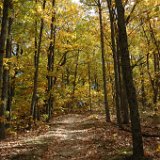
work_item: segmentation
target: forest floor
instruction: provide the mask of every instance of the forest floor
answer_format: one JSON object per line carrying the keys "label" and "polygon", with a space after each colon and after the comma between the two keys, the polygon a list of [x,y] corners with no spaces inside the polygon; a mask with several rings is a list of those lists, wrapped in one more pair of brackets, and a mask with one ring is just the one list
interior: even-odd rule
{"label": "forest floor", "polygon": [[[115,125],[110,123],[106,123],[104,115],[91,114],[85,113],[87,114],[71,114],[63,115],[56,117],[51,121],[49,125],[45,125],[34,131],[29,131],[25,133],[21,133],[18,137],[14,138],[8,138],[7,140],[0,142],[0,160],[116,160],[125,159],[119,157],[125,157],[125,155],[131,154],[131,133],[121,130]],[[160,159],[160,150],[159,152],[160,139],[156,137],[145,137],[144,140],[145,155],[151,157],[155,160]]]}

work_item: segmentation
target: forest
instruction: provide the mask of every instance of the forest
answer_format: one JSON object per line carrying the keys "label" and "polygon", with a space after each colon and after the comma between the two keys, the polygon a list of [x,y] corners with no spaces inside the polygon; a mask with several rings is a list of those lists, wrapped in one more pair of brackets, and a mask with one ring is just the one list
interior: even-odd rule
{"label": "forest", "polygon": [[160,31],[160,0],[114,0],[0,0],[0,160],[160,160]]}

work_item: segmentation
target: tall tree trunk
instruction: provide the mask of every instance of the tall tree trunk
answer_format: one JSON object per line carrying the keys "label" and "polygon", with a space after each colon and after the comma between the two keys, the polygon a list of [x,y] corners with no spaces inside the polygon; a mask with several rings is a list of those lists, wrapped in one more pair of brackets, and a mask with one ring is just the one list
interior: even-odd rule
{"label": "tall tree trunk", "polygon": [[[3,78],[2,94],[1,98],[3,102],[1,107],[4,108],[5,108],[5,110],[9,111],[9,114],[7,118],[9,121],[10,117],[9,119],[10,115],[10,112],[11,106],[8,106],[8,101],[9,97],[8,99],[9,94],[10,84],[11,83],[9,73],[10,67],[10,63],[8,63],[6,67],[4,65]],[[6,56],[4,57],[8,58],[11,58],[12,47],[11,32],[12,20],[13,22],[12,18],[9,18],[8,31],[8,35],[6,47]]]}
{"label": "tall tree trunk", "polygon": [[106,73],[105,60],[105,56],[104,41],[104,36],[103,25],[102,16],[102,12],[101,1],[99,0],[98,1],[99,17],[100,29],[100,33],[101,47],[102,65],[103,78],[103,82],[104,98],[104,103],[106,115],[106,121],[109,122],[110,122],[110,114],[108,102],[107,93],[107,86]]}
{"label": "tall tree trunk", "polygon": [[[51,22],[50,29],[51,34],[50,37],[50,43],[48,57],[48,64],[47,68],[48,72],[49,73],[53,72],[54,68],[54,60],[55,44],[55,39],[56,37],[54,21],[55,23],[55,0],[52,0],[52,10],[53,10]],[[52,91],[53,85],[53,76],[49,74],[47,77],[48,83],[48,88],[47,90],[48,98],[46,112],[48,116],[48,121],[50,120],[51,116],[51,110],[53,106],[53,95]]]}
{"label": "tall tree trunk", "polygon": [[127,96],[125,83],[121,73],[121,70],[120,72],[120,77],[121,79],[120,84],[121,82],[120,86],[120,90],[121,104],[121,116],[122,124],[128,124],[129,122],[129,112],[128,101]]}
{"label": "tall tree trunk", "polygon": [[132,75],[132,71],[130,62],[130,58],[128,46],[128,40],[126,28],[125,23],[124,6],[123,8],[122,0],[115,0],[117,9],[118,17],[118,24],[119,38],[119,42],[121,53],[122,67],[122,71],[125,84],[126,88],[127,96],[130,109],[131,123],[132,132],[133,148],[133,159],[136,160],[138,159],[139,160],[143,158],[144,156],[143,144],[141,130],[140,119],[138,109],[138,104],[136,94],[136,90],[134,84]]}
{"label": "tall tree trunk", "polygon": [[[2,96],[2,92],[3,78],[3,59],[5,51],[5,45],[7,37],[7,29],[8,17],[9,9],[11,5],[11,0],[4,0],[3,5],[3,15],[1,27],[0,42],[0,97]],[[0,140],[5,138],[5,132],[4,119],[4,115],[5,109],[2,105],[0,108],[0,120],[1,118],[0,125]],[[3,103],[2,100],[1,98],[1,103]]]}
{"label": "tall tree trunk", "polygon": [[119,88],[120,104],[121,102],[120,106],[120,110],[121,122],[123,124],[128,124],[129,122],[129,110],[127,97],[126,88],[124,80],[122,73],[122,65],[121,58],[120,54],[121,56],[121,51],[119,45],[119,43],[118,32],[116,37],[117,51],[117,58],[118,76],[119,84]]}
{"label": "tall tree trunk", "polygon": [[118,73],[117,71],[118,75],[118,79],[119,83],[118,81],[119,90],[120,104],[121,102],[120,106],[120,110],[121,122],[123,124],[128,124],[129,122],[129,110],[127,97],[126,90],[124,83],[124,81],[122,73],[122,67],[121,58],[120,54],[121,56],[121,51],[119,45],[119,37],[118,32],[116,26],[115,27],[115,31],[117,32],[116,35],[116,40],[117,50],[116,48],[117,56],[117,63]]}
{"label": "tall tree trunk", "polygon": [[[122,65],[121,58],[120,54],[121,56],[121,51],[119,45],[119,36],[117,31],[116,35],[116,39],[117,51],[116,49],[117,53],[117,59],[118,77],[119,90],[120,104],[121,102],[120,106],[120,110],[121,122],[123,124],[128,124],[129,122],[129,110],[127,97],[126,88],[124,80],[122,73]],[[116,31],[116,26],[115,29]]]}
{"label": "tall tree trunk", "polygon": [[119,63],[118,62],[118,58],[116,48],[115,36],[114,23],[114,17],[112,9],[112,4],[111,0],[107,0],[108,7],[109,11],[110,22],[111,36],[112,50],[114,63],[114,67],[115,81],[115,91],[116,95],[115,93],[116,105],[116,110],[117,122],[120,127],[121,125],[121,117],[120,110],[121,106],[119,105],[121,105],[120,92],[120,84],[119,84],[120,82],[118,74],[119,75],[118,67]]}
{"label": "tall tree trunk", "polygon": [[[39,63],[41,48],[42,39],[44,26],[44,20],[45,19],[41,18],[40,30],[39,35],[39,39],[38,44],[36,49],[35,47],[35,65],[34,80],[33,93],[32,97],[31,108],[31,114],[34,119],[36,114],[35,112],[38,98],[37,95],[38,82],[39,68]],[[46,0],[44,0],[43,3],[43,10],[45,10],[45,8]],[[36,46],[36,41],[35,44]]]}

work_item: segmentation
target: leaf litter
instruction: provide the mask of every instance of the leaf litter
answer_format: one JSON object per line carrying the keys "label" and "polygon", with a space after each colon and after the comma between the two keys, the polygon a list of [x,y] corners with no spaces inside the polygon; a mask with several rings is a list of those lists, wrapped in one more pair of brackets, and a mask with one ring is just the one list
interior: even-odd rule
{"label": "leaf litter", "polygon": [[[131,133],[121,130],[115,125],[105,122],[105,116],[102,114],[68,114],[61,116],[55,117],[47,126],[45,125],[34,131],[22,133],[17,137],[13,137],[1,142],[0,143],[0,160],[112,160],[122,156],[127,155],[132,153]],[[159,149],[160,139],[156,137],[151,137],[147,138],[144,138],[145,155],[152,158],[156,160],[160,159],[160,154]]]}

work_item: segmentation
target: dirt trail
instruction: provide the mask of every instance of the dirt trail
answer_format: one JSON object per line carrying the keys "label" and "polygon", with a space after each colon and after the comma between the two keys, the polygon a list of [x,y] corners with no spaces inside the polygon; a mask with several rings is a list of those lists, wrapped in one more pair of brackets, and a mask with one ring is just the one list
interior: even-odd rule
{"label": "dirt trail", "polygon": [[90,116],[74,114],[69,114],[71,115],[65,115],[55,118],[51,124],[50,122],[50,129],[44,134],[36,137],[30,138],[21,139],[16,141],[11,142],[1,143],[0,146],[1,160],[57,160],[72,160],[77,159],[75,160],[86,159],[97,159],[95,155],[97,154],[97,145],[98,144],[94,143],[96,139],[95,127],[95,123],[98,119],[99,118],[95,115]]}
{"label": "dirt trail", "polygon": [[91,118],[85,119],[87,118],[81,115],[71,115],[68,117],[61,117],[59,122],[57,121],[52,124],[51,123],[52,129],[48,134],[51,134],[54,138],[54,143],[53,143],[49,146],[48,150],[45,155],[42,159],[66,160],[83,159],[87,159],[90,157],[92,159],[94,158],[89,156],[94,155],[97,153],[97,149],[95,144],[93,142],[96,138],[94,123],[94,120],[93,122],[89,119]]}
{"label": "dirt trail", "polygon": [[[119,130],[115,127],[109,124],[106,124],[104,116],[94,114],[90,115],[68,114],[70,115],[65,115],[54,118],[50,125],[49,129],[45,133],[38,136],[26,137],[22,137],[17,140],[11,141],[7,141],[0,143],[0,160],[112,160],[116,157],[122,154],[126,154],[130,153],[131,147],[131,141],[130,134]],[[153,150],[153,146],[149,146],[152,148]],[[120,160],[120,158],[117,159]]]}

